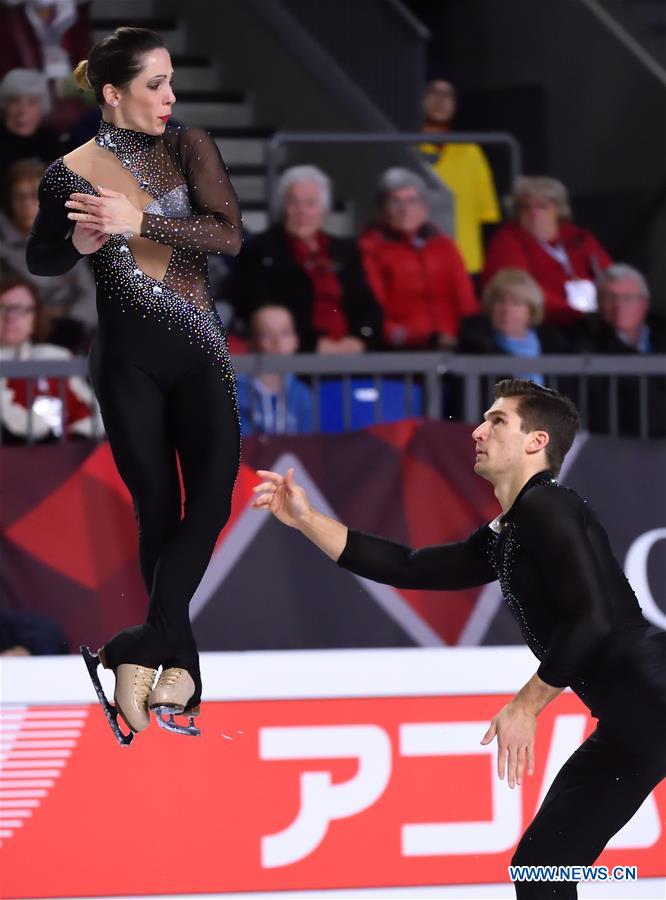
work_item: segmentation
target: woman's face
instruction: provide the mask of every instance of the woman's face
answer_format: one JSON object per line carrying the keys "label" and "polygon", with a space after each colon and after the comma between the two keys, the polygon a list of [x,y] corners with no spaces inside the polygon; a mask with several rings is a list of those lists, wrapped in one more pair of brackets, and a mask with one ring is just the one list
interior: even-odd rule
{"label": "woman's face", "polygon": [[389,192],[384,202],[384,212],[386,222],[391,229],[409,235],[416,234],[428,219],[428,206],[416,187],[404,187]]}
{"label": "woman's face", "polygon": [[9,194],[11,217],[13,222],[21,233],[27,234],[31,229],[38,212],[39,205],[38,196],[39,180],[30,178],[17,181],[11,186]]}
{"label": "woman's face", "polygon": [[531,312],[529,304],[526,299],[510,289],[506,289],[498,294],[491,306],[490,316],[493,327],[496,331],[511,337],[519,337],[524,336],[530,326]]}
{"label": "woman's face", "polygon": [[520,226],[526,230],[536,238],[543,241],[550,241],[555,239],[559,232],[559,213],[557,205],[554,201],[535,195],[523,195],[517,199],[518,219]]}
{"label": "woman's face", "polygon": [[142,70],[123,90],[116,91],[112,86],[105,86],[107,105],[110,99],[118,99],[117,106],[111,105],[110,112],[106,109],[105,114],[116,126],[153,135],[159,135],[163,133],[176,98],[171,85],[173,74],[170,56],[167,50],[160,48],[144,53]]}
{"label": "woman's face", "polygon": [[42,117],[42,100],[39,96],[21,95],[7,98],[4,105],[4,120],[7,130],[16,135],[29,137],[37,130],[41,123]]}
{"label": "woman's face", "polygon": [[287,233],[302,240],[312,239],[318,232],[322,230],[326,213],[322,200],[322,188],[316,181],[311,180],[292,183],[285,193],[283,213],[283,223]]}
{"label": "woman's face", "polygon": [[36,305],[31,292],[23,286],[17,286],[0,295],[0,345],[4,347],[16,347],[31,339],[35,324]]}

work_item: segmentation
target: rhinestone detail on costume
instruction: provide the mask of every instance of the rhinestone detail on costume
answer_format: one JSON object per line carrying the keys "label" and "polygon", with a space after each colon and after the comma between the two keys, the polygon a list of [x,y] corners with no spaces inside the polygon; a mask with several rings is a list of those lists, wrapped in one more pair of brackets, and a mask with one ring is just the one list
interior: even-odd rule
{"label": "rhinestone detail on costume", "polygon": [[[185,334],[190,345],[199,345],[216,366],[227,385],[237,413],[235,376],[229,355],[224,328],[209,296],[207,272],[207,253],[192,249],[172,248],[172,256],[164,276],[170,283],[152,278],[138,265],[128,241],[130,235],[113,235],[91,258],[101,299],[100,320],[104,315],[104,306],[111,303],[123,311],[133,310],[143,318],[149,318],[169,329],[176,329]],[[163,141],[150,135],[120,128],[102,120],[95,141],[99,146],[115,155],[143,189],[153,198],[145,208],[145,212],[172,219],[185,218],[193,214],[188,187],[183,181],[182,173]],[[64,202],[73,191],[95,195],[93,186],[59,159],[49,167],[44,179],[51,195]]]}
{"label": "rhinestone detail on costume", "polygon": [[502,535],[497,537],[497,542],[501,545],[497,548],[500,558],[496,569],[501,589],[508,606],[518,623],[522,634],[527,644],[540,660],[545,655],[546,649],[533,632],[531,628],[522,605],[512,586],[512,576],[516,555],[522,550],[513,530],[513,526],[509,524]]}

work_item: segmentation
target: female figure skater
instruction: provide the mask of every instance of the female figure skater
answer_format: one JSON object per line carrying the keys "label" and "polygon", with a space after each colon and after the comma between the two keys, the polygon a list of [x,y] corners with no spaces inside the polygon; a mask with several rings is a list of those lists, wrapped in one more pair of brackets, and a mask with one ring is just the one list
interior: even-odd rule
{"label": "female figure skater", "polygon": [[[132,496],[138,521],[140,564],[150,600],[146,623],[119,632],[94,655],[81,648],[100,701],[120,743],[129,743],[134,735],[122,733],[116,721],[119,712],[133,733],[147,728],[153,708],[161,725],[179,733],[200,734],[191,717],[200,712],[201,682],[197,649],[187,608],[208,563],[218,535],[228,519],[232,492],[239,465],[240,441],[234,374],[228,354],[224,330],[208,294],[207,253],[238,254],[243,238],[238,202],[215,144],[203,129],[166,127],[174,99],[171,59],[158,33],[124,26],[97,43],[75,72],[79,85],[91,85],[103,112],[97,136],[48,167],[40,187],[40,210],[28,245],[27,260],[32,273],[50,275],[66,272],[90,253],[96,278],[99,327],[91,352],[91,371],[115,463]],[[96,671],[99,663],[116,673],[115,708],[106,700]],[[191,718],[187,727],[176,724],[173,715],[183,713]],[[185,495],[183,518],[177,460],[180,464]],[[163,669],[157,684],[153,682],[159,665]]]}

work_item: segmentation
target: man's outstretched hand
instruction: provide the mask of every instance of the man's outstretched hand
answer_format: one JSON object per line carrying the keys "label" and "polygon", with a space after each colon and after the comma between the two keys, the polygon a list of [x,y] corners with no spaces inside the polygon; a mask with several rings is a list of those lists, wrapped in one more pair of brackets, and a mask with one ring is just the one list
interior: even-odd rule
{"label": "man's outstretched hand", "polygon": [[258,470],[257,475],[264,480],[253,489],[255,497],[251,504],[252,508],[269,510],[281,522],[298,530],[334,561],[339,559],[346,545],[348,530],[346,526],[314,509],[310,504],[304,489],[295,482],[294,471],[291,467],[284,476],[272,471]]}
{"label": "man's outstretched hand", "polygon": [[294,477],[294,471],[291,467],[284,476],[272,471],[258,470],[256,474],[264,480],[252,490],[256,496],[250,506],[259,509],[265,509],[271,512],[284,524],[296,528],[300,528],[311,509],[307,496],[303,488],[296,484]]}

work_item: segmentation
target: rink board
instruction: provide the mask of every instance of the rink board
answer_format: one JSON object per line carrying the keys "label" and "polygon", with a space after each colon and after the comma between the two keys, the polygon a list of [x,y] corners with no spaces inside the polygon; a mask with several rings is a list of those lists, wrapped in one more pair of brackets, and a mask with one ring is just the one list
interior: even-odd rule
{"label": "rink board", "polygon": [[[180,738],[151,727],[128,748],[118,747],[93,697],[92,687],[78,657],[2,659],[2,780],[0,788],[0,894],[5,898],[214,895],[230,892],[303,892],[303,898],[328,889],[339,895],[405,896],[479,896],[487,884],[487,896],[508,896],[507,869],[514,847],[558,768],[595,725],[577,698],[567,691],[539,716],[536,774],[513,792],[495,776],[495,751],[479,745],[491,717],[534,672],[535,660],[524,648],[440,648],[410,650],[322,651],[208,654],[202,658],[205,689],[201,739]],[[606,885],[607,897],[663,896],[666,848],[662,824],[666,810],[666,785],[661,784],[598,860],[608,866],[637,866],[641,885]],[[597,885],[580,896],[602,896]]]}

